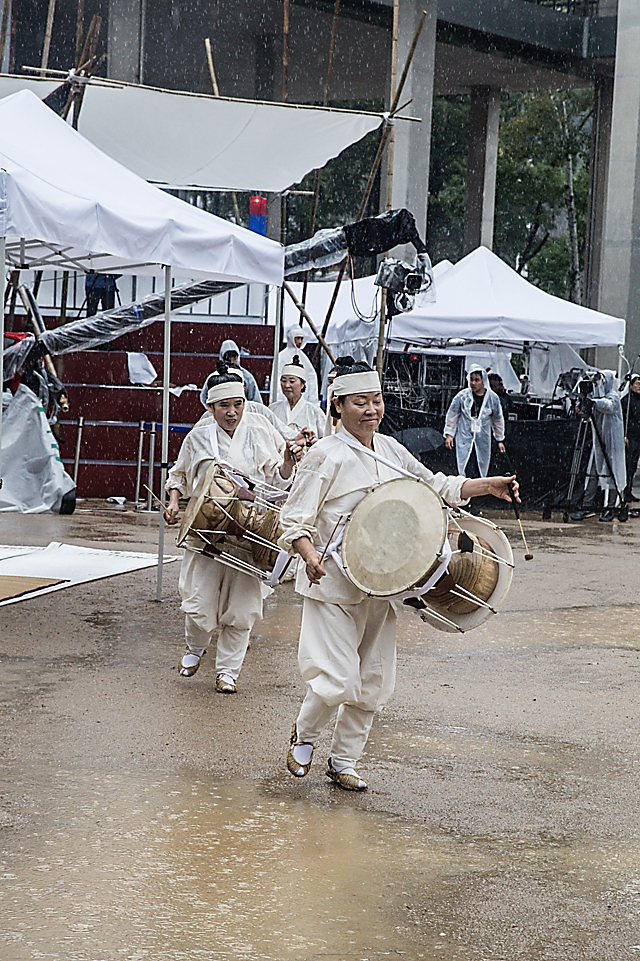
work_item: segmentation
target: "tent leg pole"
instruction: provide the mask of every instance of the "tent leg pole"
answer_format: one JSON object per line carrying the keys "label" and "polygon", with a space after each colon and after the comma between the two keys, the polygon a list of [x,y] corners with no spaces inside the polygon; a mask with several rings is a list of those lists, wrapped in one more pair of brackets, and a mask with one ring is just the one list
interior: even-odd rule
{"label": "tent leg pole", "polygon": [[[0,396],[4,390],[3,360],[4,362],[4,328],[5,314],[4,297],[5,291],[6,269],[5,257],[6,255],[6,240],[5,236],[0,236]],[[0,489],[2,486],[2,409],[0,400]]]}
{"label": "tent leg pole", "polygon": [[[161,467],[160,482],[160,496],[163,504],[165,500],[165,486],[167,477],[169,448],[169,422],[171,338],[171,266],[165,266],[165,300],[163,382]],[[162,587],[165,525],[164,514],[161,509],[158,540],[158,553],[156,595],[156,602],[162,601]]]}
{"label": "tent leg pole", "polygon": [[278,399],[279,373],[279,360],[280,344],[282,337],[282,330],[284,307],[284,292],[282,287],[279,287],[277,291],[276,309],[274,331],[274,352],[270,383],[270,403],[274,402]]}

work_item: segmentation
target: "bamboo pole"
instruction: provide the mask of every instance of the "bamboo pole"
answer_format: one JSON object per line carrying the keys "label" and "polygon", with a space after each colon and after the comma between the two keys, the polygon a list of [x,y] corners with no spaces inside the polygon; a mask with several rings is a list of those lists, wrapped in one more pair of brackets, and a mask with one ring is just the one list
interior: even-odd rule
{"label": "bamboo pole", "polygon": [[[392,128],[392,120],[397,111],[400,98],[415,52],[420,35],[427,15],[426,11],[422,11],[404,66],[389,112],[389,117],[384,125],[379,145],[370,172],[356,220],[362,219],[374,184],[376,175]],[[342,260],[332,296],[323,325],[321,333],[325,338],[335,305],[348,260],[348,255]]]}
{"label": "bamboo pole", "polygon": [[85,0],[78,0],[76,22],[75,56],[75,62],[76,70],[80,65],[80,60],[82,49],[82,38],[84,30],[84,16]]}
{"label": "bamboo pole", "polygon": [[54,17],[55,14],[56,0],[49,0],[43,48],[41,63],[41,77],[45,77],[46,69],[48,65]]}
{"label": "bamboo pole", "polygon": [[283,43],[282,66],[282,98],[283,102],[288,102],[289,64],[289,45],[290,23],[290,0],[283,0]]}
{"label": "bamboo pole", "polygon": [[205,38],[204,41],[211,81],[213,88],[214,96],[219,97],[220,95],[214,65],[210,40],[210,38]]}
{"label": "bamboo pole", "polygon": [[379,324],[378,339],[376,361],[376,370],[382,384],[382,373],[384,345],[386,314],[387,291],[382,287],[379,320]]}
{"label": "bamboo pole", "polygon": [[0,68],[1,68],[4,60],[5,46],[12,4],[12,0],[4,0],[2,19],[2,22],[0,26]]}
{"label": "bamboo pole", "polygon": [[[220,95],[214,64],[211,45],[210,38],[205,38],[204,42],[209,70],[214,96],[219,97]],[[237,225],[242,225],[236,191],[231,191],[231,195],[234,212],[235,221]]]}
{"label": "bamboo pole", "polygon": [[[323,107],[328,105],[330,86],[333,68],[338,17],[340,8],[340,0],[335,0],[330,41],[328,62],[323,95]],[[314,235],[321,177],[321,168],[317,168],[315,174],[313,197],[310,217],[309,232],[310,237]],[[307,291],[309,280],[309,273],[307,270],[304,275],[303,287],[301,301],[306,304]],[[299,322],[302,326],[303,318],[301,313]]]}
{"label": "bamboo pole", "polygon": [[300,312],[317,338],[319,343],[325,351],[333,364],[335,364],[336,359],[323,336],[321,335],[307,311],[305,305],[298,301],[293,290],[285,280],[282,287],[292,299],[296,307]]}

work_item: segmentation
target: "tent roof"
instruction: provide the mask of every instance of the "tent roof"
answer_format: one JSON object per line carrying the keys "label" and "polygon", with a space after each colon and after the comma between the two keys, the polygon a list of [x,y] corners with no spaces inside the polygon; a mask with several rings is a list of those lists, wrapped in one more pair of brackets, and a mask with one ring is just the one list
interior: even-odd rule
{"label": "tent roof", "polygon": [[459,338],[518,344],[525,341],[543,343],[565,343],[583,346],[609,346],[625,343],[625,320],[592,310],[546,293],[527,281],[495,254],[485,247],[479,247],[443,273],[436,281],[436,302],[395,317],[392,323],[391,336],[393,340],[419,344],[425,340]]}
{"label": "tent roof", "polygon": [[[146,180],[174,188],[194,187],[223,190],[280,192],[297,183],[311,170],[321,167],[381,124],[382,115],[327,108],[237,100],[118,83],[95,81],[86,86],[78,130],[100,149]],[[43,100],[62,82],[0,75],[0,98],[28,87]]]}
{"label": "tent roof", "polygon": [[[524,342],[550,344],[572,344],[580,346],[610,346],[625,343],[625,321],[550,295],[531,284],[487,248],[479,247],[452,266],[445,261],[435,266],[436,302],[394,317],[391,326],[390,349],[402,351],[406,345],[429,346],[455,338],[470,341],[485,341],[519,347]],[[378,336],[378,321],[365,322],[358,318],[351,301],[351,284],[345,280],[341,286],[326,340],[333,346]],[[333,291],[333,282],[317,282],[308,284],[307,307],[316,324],[321,326]],[[355,280],[355,299],[361,313],[370,314],[376,288],[371,277]],[[300,316],[294,305],[286,302],[285,327],[296,323]]]}
{"label": "tent roof", "polygon": [[244,282],[282,283],[284,249],[278,244],[188,204],[151,185],[103,153],[48,108],[31,91],[25,90],[0,100],[0,168],[4,168],[5,196],[0,198],[0,233],[3,226],[7,241],[7,262],[11,267],[89,269],[110,273],[159,274],[161,265],[171,266],[174,276]]}

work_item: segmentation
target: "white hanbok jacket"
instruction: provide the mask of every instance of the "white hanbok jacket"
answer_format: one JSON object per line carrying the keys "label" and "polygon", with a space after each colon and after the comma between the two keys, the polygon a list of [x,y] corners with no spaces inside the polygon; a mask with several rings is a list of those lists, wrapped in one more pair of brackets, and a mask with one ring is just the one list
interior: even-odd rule
{"label": "white hanbok jacket", "polygon": [[297,428],[296,433],[305,427],[314,431],[316,438],[320,438],[324,435],[326,424],[326,415],[317,404],[310,403],[304,394],[292,409],[287,400],[277,401],[269,405],[269,408],[277,418],[291,427]]}
{"label": "white hanbok jacket", "polygon": [[478,417],[472,417],[471,413],[474,401],[474,395],[470,387],[461,390],[453,399],[446,415],[444,434],[454,436],[458,471],[463,475],[474,447],[481,477],[486,477],[489,470],[491,455],[491,441],[492,433],[498,443],[505,439],[504,417],[499,397],[489,388],[487,372],[478,365],[472,365],[467,375],[468,380],[472,372],[482,373],[485,392]]}
{"label": "white hanbok jacket", "polygon": [[[324,548],[340,517],[347,518],[366,493],[381,483],[402,476],[390,467],[376,461],[363,451],[354,450],[341,440],[342,429],[339,433],[323,438],[311,448],[300,465],[289,496],[280,514],[283,532],[278,545],[294,555],[293,542],[301,536],[308,536],[320,552]],[[452,506],[466,503],[461,496],[461,488],[466,478],[433,473],[408,452],[397,440],[377,433],[374,438],[374,449],[378,454],[427,482]],[[344,575],[331,557],[325,557],[326,576],[322,578],[319,585],[310,585],[304,564],[299,565],[296,583],[297,592],[307,597],[336,604],[357,604],[367,597]]]}

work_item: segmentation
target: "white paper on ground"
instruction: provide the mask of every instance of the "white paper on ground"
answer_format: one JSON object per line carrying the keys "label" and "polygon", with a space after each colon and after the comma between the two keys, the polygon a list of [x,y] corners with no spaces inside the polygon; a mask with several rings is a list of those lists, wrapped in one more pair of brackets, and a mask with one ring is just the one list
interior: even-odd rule
{"label": "white paper on ground", "polygon": [[128,352],[127,355],[129,378],[131,383],[147,386],[153,383],[158,377],[157,372],[146,354],[141,352]]}
{"label": "white paper on ground", "polygon": [[[146,568],[155,567],[157,563],[157,555],[152,553],[103,550],[52,542],[46,547],[13,547],[5,545],[0,545],[0,575],[64,579],[65,583],[43,588],[25,595],[0,601],[1,606],[28,599],[78,584]],[[179,555],[164,555],[164,562],[169,563],[179,559]]]}

